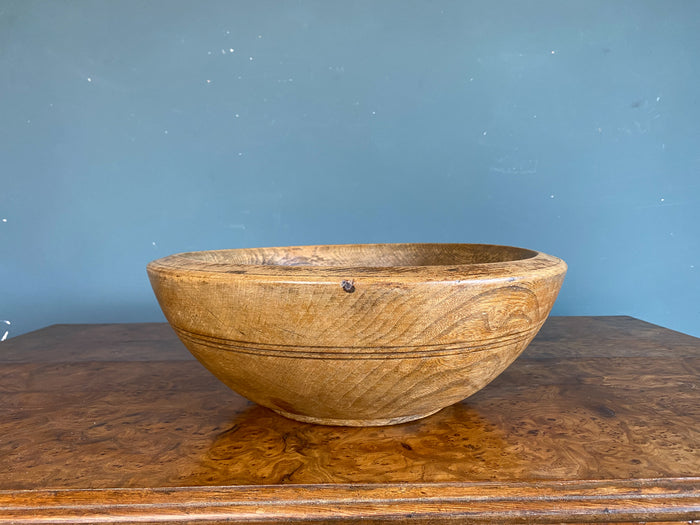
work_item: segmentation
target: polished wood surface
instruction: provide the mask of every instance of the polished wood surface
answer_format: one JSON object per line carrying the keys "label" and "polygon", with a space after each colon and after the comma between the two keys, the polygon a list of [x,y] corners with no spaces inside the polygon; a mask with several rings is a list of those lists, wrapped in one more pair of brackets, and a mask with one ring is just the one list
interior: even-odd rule
{"label": "polished wood surface", "polygon": [[292,419],[308,422],[348,426],[373,426],[402,423],[424,417],[465,398],[487,385],[523,351],[547,318],[566,274],[566,264],[558,258],[530,250],[503,246],[468,244],[378,244],[366,245],[312,246],[223,250],[177,254],[149,263],[148,274],[162,310],[184,344],[203,365],[239,394]]}
{"label": "polished wood surface", "polygon": [[550,318],[527,350],[499,377],[472,397],[426,418],[394,426],[366,428],[329,427],[293,421],[247,401],[218,382],[194,360],[166,324],[94,325],[58,325],[0,343],[0,523],[102,522],[196,522],[304,520],[394,520],[400,522],[635,522],[700,520],[700,340],[627,317]]}

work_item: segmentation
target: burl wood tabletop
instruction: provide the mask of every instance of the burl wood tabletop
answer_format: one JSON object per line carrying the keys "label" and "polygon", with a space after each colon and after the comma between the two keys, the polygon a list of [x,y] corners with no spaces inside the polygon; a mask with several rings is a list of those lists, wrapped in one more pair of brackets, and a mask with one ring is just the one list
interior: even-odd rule
{"label": "burl wood tabletop", "polygon": [[700,520],[700,340],[628,317],[552,317],[521,357],[492,383],[468,399],[421,420],[393,426],[368,428],[329,427],[292,421],[253,404],[223,386],[188,353],[166,324],[58,325],[8,340],[0,348],[0,522],[105,521],[189,521],[193,522],[358,519],[414,521],[584,522]]}

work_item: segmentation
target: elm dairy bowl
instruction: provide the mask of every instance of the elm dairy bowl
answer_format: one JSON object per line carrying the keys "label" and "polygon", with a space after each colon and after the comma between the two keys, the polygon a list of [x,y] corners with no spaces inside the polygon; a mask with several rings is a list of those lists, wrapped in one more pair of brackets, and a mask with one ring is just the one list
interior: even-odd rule
{"label": "elm dairy bowl", "polygon": [[489,383],[518,357],[543,325],[559,292],[567,267],[563,260],[534,250],[504,246],[476,244],[371,244],[363,245],[331,245],[219,250],[176,254],[150,262],[147,271],[156,296],[169,323],[192,354],[223,383],[250,400],[295,420],[329,425],[368,426],[395,424],[422,418],[471,395]]}

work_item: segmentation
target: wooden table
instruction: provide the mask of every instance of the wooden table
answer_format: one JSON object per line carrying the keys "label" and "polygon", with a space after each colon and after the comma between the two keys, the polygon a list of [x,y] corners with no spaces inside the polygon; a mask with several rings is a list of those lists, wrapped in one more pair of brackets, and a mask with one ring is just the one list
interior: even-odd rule
{"label": "wooden table", "polygon": [[291,421],[252,404],[218,383],[185,349],[166,324],[56,325],[0,343],[0,522],[193,522],[306,520],[312,522],[366,520],[408,522],[619,522],[700,520],[700,340],[628,317],[553,317],[522,356],[494,382],[470,398],[423,420],[390,427],[364,428],[323,427]]}

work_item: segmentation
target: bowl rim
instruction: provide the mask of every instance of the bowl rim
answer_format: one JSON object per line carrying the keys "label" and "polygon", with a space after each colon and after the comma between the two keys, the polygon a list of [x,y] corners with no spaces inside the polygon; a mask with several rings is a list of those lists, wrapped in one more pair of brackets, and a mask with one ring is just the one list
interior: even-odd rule
{"label": "bowl rim", "polygon": [[[296,282],[337,282],[337,278],[360,279],[364,282],[377,281],[466,281],[503,280],[510,281],[525,277],[535,278],[555,274],[565,274],[568,265],[561,259],[535,250],[506,245],[474,243],[419,243],[374,243],[282,246],[205,250],[176,253],[148,262],[147,269],[149,276],[171,276],[232,280],[251,279]],[[299,265],[223,263],[214,260],[214,255],[260,251],[285,251],[323,249],[335,249],[386,247],[402,248],[418,245],[452,247],[474,247],[520,251],[530,255],[524,258],[504,261],[461,264],[374,266]]]}

